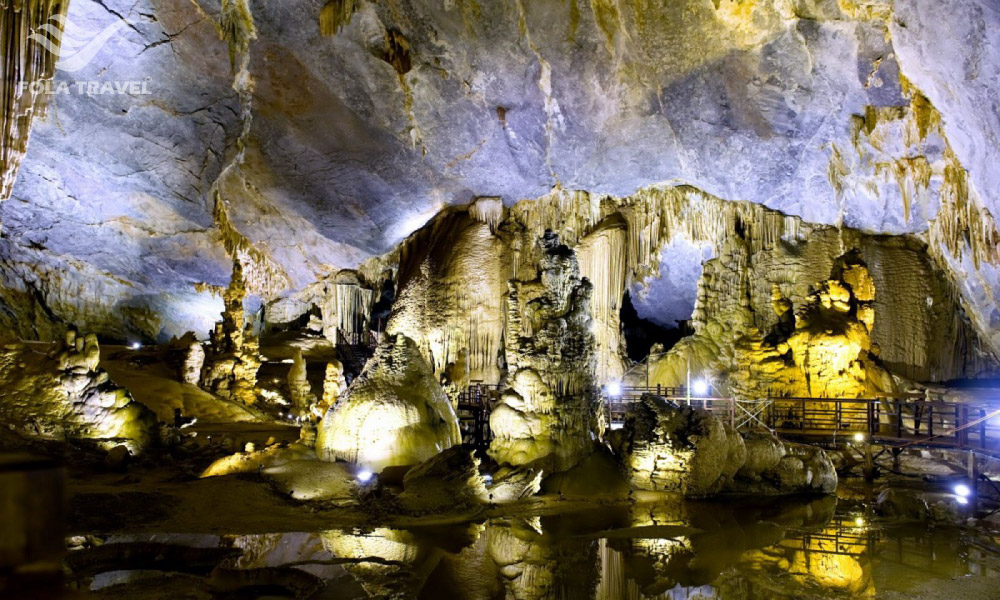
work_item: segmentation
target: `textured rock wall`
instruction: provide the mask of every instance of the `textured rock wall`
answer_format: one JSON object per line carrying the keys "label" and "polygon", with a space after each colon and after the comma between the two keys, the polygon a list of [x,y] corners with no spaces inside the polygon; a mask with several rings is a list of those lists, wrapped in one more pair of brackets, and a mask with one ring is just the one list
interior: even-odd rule
{"label": "textured rock wall", "polygon": [[[543,0],[501,3],[254,2],[203,0],[81,0],[70,5],[69,19],[93,34],[126,18],[130,23],[80,72],[57,72],[55,82],[148,80],[151,96],[65,94],[54,97],[48,116],[34,121],[33,138],[10,199],[2,208],[6,236],[0,240],[0,324],[29,337],[56,335],[69,321],[106,335],[158,337],[209,329],[221,307],[194,284],[226,285],[235,250],[244,254],[248,276],[270,300],[295,293],[329,273],[388,250],[443,208],[481,195],[498,196],[505,205],[546,195],[555,186],[626,197],[655,182],[687,183],[717,197],[763,205],[820,224],[843,224],[874,233],[927,232],[981,335],[993,337],[1000,311],[994,298],[1000,275],[992,256],[999,122],[990,107],[1000,87],[998,44],[989,34],[1000,22],[997,6],[986,0],[882,2],[684,0],[670,3]],[[660,247],[655,235],[632,231],[626,258],[631,265],[640,246]],[[600,345],[613,344],[611,329],[598,333]]]}

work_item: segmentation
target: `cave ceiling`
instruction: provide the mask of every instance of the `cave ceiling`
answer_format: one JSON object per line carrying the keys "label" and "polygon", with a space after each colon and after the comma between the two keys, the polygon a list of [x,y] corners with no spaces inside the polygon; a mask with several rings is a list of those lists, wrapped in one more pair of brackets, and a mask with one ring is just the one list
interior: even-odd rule
{"label": "cave ceiling", "polygon": [[[507,206],[561,188],[623,197],[652,184],[686,184],[723,199],[758,203],[812,223],[846,225],[872,233],[917,234],[940,246],[946,241],[928,233],[947,199],[949,165],[963,170],[964,201],[990,227],[1000,204],[1000,108],[1000,8],[994,0],[827,0],[334,0],[224,0],[70,0],[67,21],[91,36],[118,22],[127,21],[81,70],[57,70],[55,82],[141,81],[147,94],[55,94],[37,119],[12,192],[0,209],[3,324],[27,336],[45,336],[57,321],[73,322],[110,336],[162,336],[209,329],[222,304],[209,290],[229,281],[233,245],[251,248],[281,275],[269,296],[291,295],[326,274],[388,251],[446,206],[466,203],[478,196],[499,196]],[[1000,275],[970,240],[940,251],[978,325],[991,329],[1000,316],[994,296]],[[227,35],[222,13],[243,7],[252,18]],[[916,177],[907,168],[927,165]]]}

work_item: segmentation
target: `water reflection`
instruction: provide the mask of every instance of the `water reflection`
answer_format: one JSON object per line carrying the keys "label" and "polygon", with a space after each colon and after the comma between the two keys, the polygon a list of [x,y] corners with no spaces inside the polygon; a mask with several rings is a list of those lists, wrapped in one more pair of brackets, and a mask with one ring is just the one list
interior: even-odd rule
{"label": "water reflection", "polygon": [[[817,598],[865,598],[890,589],[900,593],[938,578],[947,587],[959,575],[997,576],[990,568],[997,560],[966,540],[958,530],[875,526],[862,514],[829,497],[817,499],[762,499],[758,501],[665,501],[654,504],[598,508],[550,516],[501,518],[463,526],[357,530],[214,537],[196,544],[238,550],[238,557],[225,559],[207,577],[172,581],[171,594],[180,593],[179,584],[198,588],[199,597],[274,595],[302,598],[342,598],[571,599]],[[164,583],[150,578],[148,560],[140,574],[130,574],[128,564],[115,565],[115,576],[97,575],[90,587],[109,597],[143,597],[144,585]],[[170,543],[170,538],[109,539],[108,543]]]}

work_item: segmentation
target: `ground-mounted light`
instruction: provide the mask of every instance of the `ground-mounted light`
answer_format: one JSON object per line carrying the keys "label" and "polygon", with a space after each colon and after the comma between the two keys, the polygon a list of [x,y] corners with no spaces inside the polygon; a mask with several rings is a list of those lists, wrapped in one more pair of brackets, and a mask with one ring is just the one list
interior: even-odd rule
{"label": "ground-mounted light", "polygon": [[358,480],[363,483],[369,482],[373,476],[373,473],[369,470],[365,469],[360,471],[356,474]]}
{"label": "ground-mounted light", "polygon": [[139,342],[134,342],[130,344],[130,348],[133,350],[138,350],[142,348],[142,344]]}
{"label": "ground-mounted light", "polygon": [[953,488],[954,494],[960,498],[968,498],[971,494],[971,489],[967,485],[963,484],[958,484]]}
{"label": "ground-mounted light", "polygon": [[856,432],[853,436],[853,440],[858,443],[861,443],[865,441],[865,434],[861,432]]}
{"label": "ground-mounted light", "polygon": [[606,388],[608,396],[616,398],[621,396],[622,392],[622,388],[621,383],[617,381],[614,381],[607,384]]}
{"label": "ground-mounted light", "polygon": [[698,396],[706,396],[709,391],[709,383],[705,380],[699,379],[694,382],[692,388],[694,393]]}

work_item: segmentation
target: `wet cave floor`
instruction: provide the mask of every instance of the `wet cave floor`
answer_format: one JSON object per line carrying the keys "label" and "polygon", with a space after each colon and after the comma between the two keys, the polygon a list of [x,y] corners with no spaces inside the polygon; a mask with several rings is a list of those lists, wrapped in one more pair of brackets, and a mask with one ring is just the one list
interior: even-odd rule
{"label": "wet cave floor", "polygon": [[99,469],[70,469],[70,512],[63,586],[69,596],[130,599],[183,598],[593,598],[597,599],[710,598],[1000,598],[1000,536],[979,528],[919,521],[888,520],[872,513],[874,496],[893,481],[878,481],[875,488],[858,479],[844,479],[836,497],[742,498],[694,501],[653,494],[613,505],[540,496],[514,505],[488,507],[476,513],[399,517],[376,511],[297,502],[281,496],[254,475],[194,479],[199,462],[177,461],[173,464],[131,468],[118,474]]}

